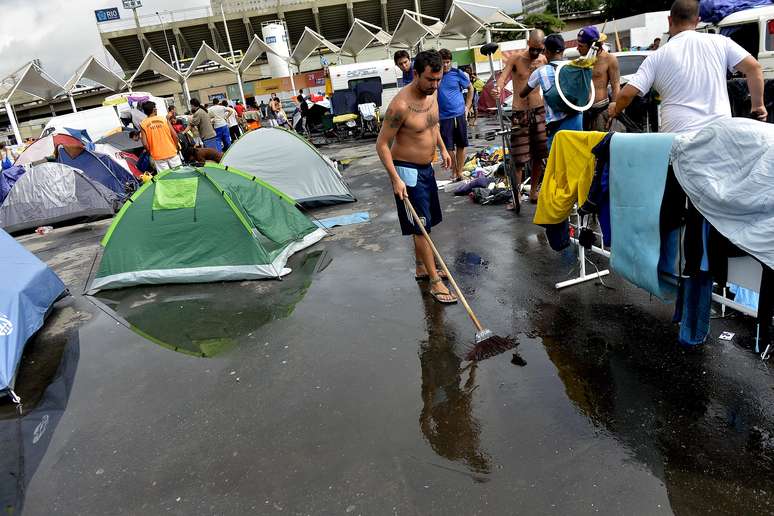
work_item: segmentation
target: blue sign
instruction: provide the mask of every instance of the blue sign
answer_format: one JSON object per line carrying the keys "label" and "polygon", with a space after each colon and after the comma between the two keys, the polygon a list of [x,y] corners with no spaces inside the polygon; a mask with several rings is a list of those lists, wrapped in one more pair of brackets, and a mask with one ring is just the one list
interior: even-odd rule
{"label": "blue sign", "polygon": [[266,43],[268,44],[272,44],[276,43],[276,36],[268,36],[266,39]]}
{"label": "blue sign", "polygon": [[97,22],[105,22],[120,19],[118,8],[110,8],[106,9],[94,10]]}

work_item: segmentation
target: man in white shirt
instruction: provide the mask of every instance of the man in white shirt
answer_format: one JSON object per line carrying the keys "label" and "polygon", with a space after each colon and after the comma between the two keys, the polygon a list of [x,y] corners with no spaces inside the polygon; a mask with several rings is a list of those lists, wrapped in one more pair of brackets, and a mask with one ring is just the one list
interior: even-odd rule
{"label": "man in white shirt", "polygon": [[764,81],[761,66],[754,57],[731,39],[721,35],[698,33],[694,30],[699,22],[699,2],[695,0],[677,0],[673,4],[669,18],[670,39],[644,61],[636,74],[622,90],[618,97],[614,115],[618,117],[637,95],[644,96],[654,87],[661,97],[661,122],[660,131],[666,133],[686,133],[698,131],[717,120],[732,117],[726,82],[726,71],[739,72],[745,75],[752,101],[751,116],[763,121],[768,117],[763,98]]}
{"label": "man in white shirt", "polygon": [[237,113],[230,107],[220,105],[217,101],[210,107],[207,110],[210,116],[211,121],[218,138],[221,142],[223,151],[225,152],[231,144],[231,139],[229,130],[228,119]]}

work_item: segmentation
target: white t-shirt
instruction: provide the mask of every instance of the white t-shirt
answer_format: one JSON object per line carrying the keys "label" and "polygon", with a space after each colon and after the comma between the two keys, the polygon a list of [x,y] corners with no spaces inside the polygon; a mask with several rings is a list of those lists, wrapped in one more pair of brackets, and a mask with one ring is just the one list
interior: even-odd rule
{"label": "white t-shirt", "polygon": [[684,31],[672,37],[653,54],[646,58],[635,75],[629,83],[644,95],[654,88],[661,96],[661,132],[684,133],[699,131],[716,120],[732,117],[726,83],[726,70],[734,71],[735,67],[750,54],[746,50],[729,38],[721,35]]}
{"label": "white t-shirt", "polygon": [[219,105],[214,105],[207,108],[208,113],[212,114],[211,118],[213,123],[213,127],[217,128],[224,127],[228,126],[227,120],[228,116],[227,108],[223,106]]}

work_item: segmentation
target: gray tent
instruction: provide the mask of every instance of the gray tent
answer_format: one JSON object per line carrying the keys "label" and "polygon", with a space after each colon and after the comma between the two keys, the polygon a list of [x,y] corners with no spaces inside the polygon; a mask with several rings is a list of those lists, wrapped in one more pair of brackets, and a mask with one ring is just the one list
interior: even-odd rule
{"label": "gray tent", "polygon": [[17,181],[0,207],[0,227],[10,233],[45,225],[50,225],[77,219],[92,219],[112,216],[119,202],[118,196],[108,188],[86,176],[82,171],[61,163],[46,162],[33,166]]}
{"label": "gray tent", "polygon": [[249,132],[243,136],[230,147],[221,160],[222,164],[256,176],[294,199],[299,203],[308,207],[356,201],[354,196],[342,179],[335,163],[323,155],[307,141],[293,132],[279,128],[261,128]]}

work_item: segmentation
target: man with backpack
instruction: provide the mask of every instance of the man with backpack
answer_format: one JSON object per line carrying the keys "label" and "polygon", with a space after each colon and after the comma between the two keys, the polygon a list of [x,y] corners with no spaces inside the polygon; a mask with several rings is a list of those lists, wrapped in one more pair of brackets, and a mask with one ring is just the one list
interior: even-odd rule
{"label": "man with backpack", "polygon": [[546,115],[547,146],[550,151],[554,136],[561,130],[583,130],[583,114],[569,107],[560,96],[556,84],[556,71],[564,51],[564,40],[560,34],[552,34],[545,38],[544,44],[545,48],[544,53],[548,64],[536,69],[530,76],[525,87],[519,93],[520,98],[526,98],[539,85],[542,91]]}

